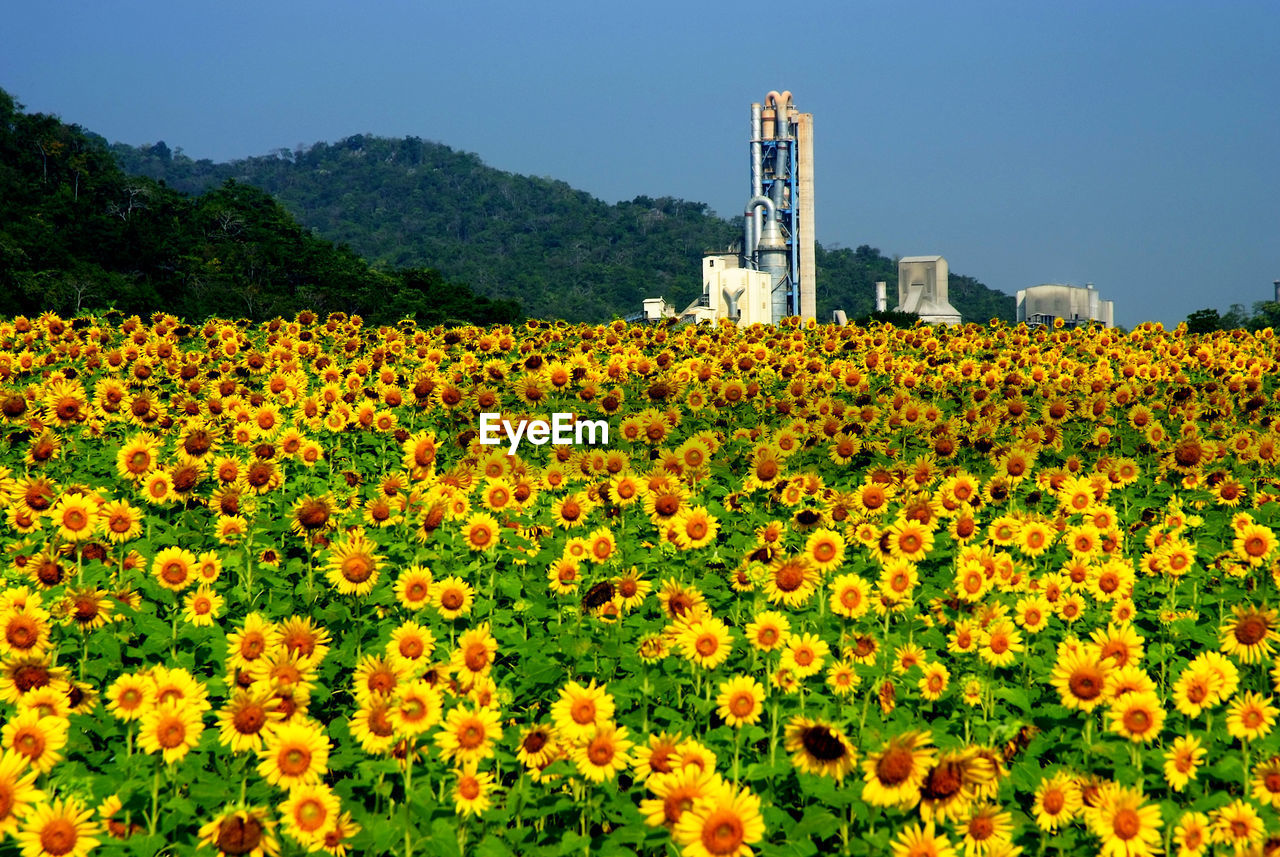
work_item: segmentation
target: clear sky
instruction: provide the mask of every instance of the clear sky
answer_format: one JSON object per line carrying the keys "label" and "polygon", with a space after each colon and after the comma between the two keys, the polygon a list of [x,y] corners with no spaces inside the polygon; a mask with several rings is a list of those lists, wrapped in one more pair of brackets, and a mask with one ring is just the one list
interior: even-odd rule
{"label": "clear sky", "polygon": [[419,136],[468,151],[503,170],[554,177],[611,202],[646,194],[707,202],[720,215],[737,217],[749,194],[748,107],[772,89],[790,89],[800,110],[815,114],[816,237],[826,246],[871,244],[889,255],[943,254],[952,268],[1008,293],[1043,282],[1094,283],[1127,327],[1148,319],[1174,324],[1195,309],[1271,299],[1280,271],[1280,2],[842,2],[555,2],[266,0],[214,2],[69,1],[7,4],[0,29],[0,83],[31,111],[53,113],[114,140],[138,145],[162,140],[194,157],[222,160],[364,133]]}

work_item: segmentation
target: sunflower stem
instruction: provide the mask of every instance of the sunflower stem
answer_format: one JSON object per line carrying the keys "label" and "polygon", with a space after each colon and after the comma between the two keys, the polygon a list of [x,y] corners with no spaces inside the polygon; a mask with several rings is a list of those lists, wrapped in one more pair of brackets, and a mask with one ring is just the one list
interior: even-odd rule
{"label": "sunflower stem", "polygon": [[412,857],[411,829],[410,816],[410,792],[412,780],[413,760],[413,749],[411,745],[406,757],[403,780],[404,794],[404,835],[405,857]]}
{"label": "sunflower stem", "polygon": [[151,793],[151,808],[148,830],[149,835],[154,836],[156,832],[158,816],[158,801],[160,786],[160,776],[162,761],[158,761],[157,765],[153,778]]}

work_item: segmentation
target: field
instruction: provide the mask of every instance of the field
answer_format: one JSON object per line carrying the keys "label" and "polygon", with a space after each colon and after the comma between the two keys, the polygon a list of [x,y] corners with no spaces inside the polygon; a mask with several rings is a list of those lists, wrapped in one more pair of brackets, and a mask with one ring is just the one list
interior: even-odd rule
{"label": "field", "polygon": [[[1276,341],[1271,330],[1199,337],[1146,324],[1131,333],[970,325],[954,329],[800,326],[748,330],[530,323],[514,328],[364,328],[358,318],[301,316],[264,323],[48,315],[0,321],[0,568],[0,854],[447,855],[973,855],[1261,853],[1277,844],[1280,801],[1278,546]],[[609,421],[609,443],[593,446],[480,444],[481,413],[545,422],[558,412]]]}

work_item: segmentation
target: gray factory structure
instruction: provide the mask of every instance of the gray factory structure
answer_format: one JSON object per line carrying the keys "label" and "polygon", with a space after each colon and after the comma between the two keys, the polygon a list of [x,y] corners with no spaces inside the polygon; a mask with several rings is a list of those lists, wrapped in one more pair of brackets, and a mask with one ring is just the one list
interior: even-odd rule
{"label": "gray factory structure", "polygon": [[[776,324],[789,315],[811,320],[816,316],[813,145],[813,114],[798,112],[789,91],[769,91],[763,102],[751,104],[749,133],[750,186],[743,216],[743,236],[740,251],[706,255],[703,261],[703,294],[679,315],[680,321],[717,323],[727,319],[739,324]],[[660,298],[649,298],[635,320],[652,321],[678,314]]]}
{"label": "gray factory structure", "polygon": [[1091,283],[1083,287],[1060,284],[1044,284],[1017,291],[1016,297],[1016,320],[1027,324],[1052,326],[1057,319],[1062,319],[1066,326],[1072,327],[1098,323],[1109,328],[1114,326],[1114,312],[1113,301],[1102,299]]}

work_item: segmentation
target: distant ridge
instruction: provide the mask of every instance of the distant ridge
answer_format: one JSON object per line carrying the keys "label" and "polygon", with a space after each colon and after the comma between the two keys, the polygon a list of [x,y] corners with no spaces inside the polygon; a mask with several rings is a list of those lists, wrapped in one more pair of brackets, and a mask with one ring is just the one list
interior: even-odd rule
{"label": "distant ridge", "polygon": [[[222,163],[192,159],[162,143],[135,147],[117,143],[111,148],[125,172],[149,176],[179,190],[197,194],[232,179],[261,188],[272,195],[303,224],[325,238],[346,245],[376,265],[430,267],[490,298],[517,299],[529,316],[598,321],[637,312],[644,297],[661,295],[681,307],[700,293],[700,256],[706,250],[723,250],[740,237],[740,225],[713,215],[706,204],[645,196],[611,205],[559,181],[516,174],[489,167],[476,155],[414,137],[396,139],[356,134],[343,140]],[[828,249],[818,246],[818,319],[827,321],[833,308],[844,308],[851,318],[872,312],[875,281],[885,279],[894,295],[897,264],[874,247]],[[970,277],[950,275],[950,298],[967,322],[1014,318],[1014,299]]]}

